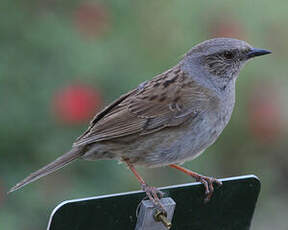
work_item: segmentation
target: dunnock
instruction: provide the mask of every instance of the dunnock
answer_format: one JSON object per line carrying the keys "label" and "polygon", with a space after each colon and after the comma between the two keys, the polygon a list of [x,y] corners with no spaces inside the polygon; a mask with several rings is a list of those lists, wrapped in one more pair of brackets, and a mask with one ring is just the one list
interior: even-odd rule
{"label": "dunnock", "polygon": [[213,192],[213,183],[222,184],[218,180],[195,173],[178,165],[188,160],[192,160],[198,156],[207,148],[214,143],[229,121],[233,110],[235,99],[235,82],[241,68],[250,58],[271,53],[267,50],[253,48],[244,41],[228,38],[215,38],[201,43],[193,47],[183,58],[179,63],[170,69],[141,84],[137,87],[119,98],[106,107],[93,118],[87,131],[75,141],[71,151],[61,156],[54,161],[30,175],[11,189],[10,192],[14,191],[33,181],[58,169],[79,158],[87,160],[110,159],[117,159],[126,163],[137,178],[150,199],[155,203],[159,201],[156,188],[148,186],[136,171],[134,165],[153,167],[169,166],[182,171],[205,185],[206,200],[209,200]]}

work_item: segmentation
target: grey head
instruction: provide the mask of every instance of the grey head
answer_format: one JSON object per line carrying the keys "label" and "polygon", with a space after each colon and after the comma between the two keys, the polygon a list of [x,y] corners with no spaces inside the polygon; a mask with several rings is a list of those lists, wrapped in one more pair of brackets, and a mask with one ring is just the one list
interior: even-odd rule
{"label": "grey head", "polygon": [[180,63],[182,64],[182,68],[192,76],[199,82],[199,81],[206,85],[211,85],[218,90],[222,90],[226,88],[229,84],[233,84],[239,73],[244,64],[249,60],[254,57],[263,55],[271,53],[271,51],[260,49],[254,48],[246,42],[244,41],[231,38],[215,38],[213,39],[207,40],[195,46],[185,55]]}

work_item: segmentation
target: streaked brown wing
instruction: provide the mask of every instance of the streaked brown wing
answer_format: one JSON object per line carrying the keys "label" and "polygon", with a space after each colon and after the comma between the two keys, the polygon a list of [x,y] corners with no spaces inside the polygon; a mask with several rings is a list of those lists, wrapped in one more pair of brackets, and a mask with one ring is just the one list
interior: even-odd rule
{"label": "streaked brown wing", "polygon": [[162,129],[166,127],[177,126],[181,124],[189,118],[193,117],[202,111],[206,109],[214,96],[210,90],[200,87],[176,66],[164,73],[157,76],[151,80],[142,84],[136,89],[121,97],[95,116],[88,130],[80,137],[75,141],[74,146],[78,146],[125,136],[133,134],[145,135]]}
{"label": "streaked brown wing", "polygon": [[86,131],[80,136],[78,137],[74,143],[75,146],[80,140],[85,138],[86,136],[87,138],[98,121],[102,119],[111,113],[111,114],[115,111],[118,106],[119,109],[119,104],[127,98],[132,95],[136,93],[134,92],[137,92],[137,88],[133,90],[132,90],[125,94],[121,96],[103,109],[103,110],[96,114],[92,120],[91,119],[90,125]]}

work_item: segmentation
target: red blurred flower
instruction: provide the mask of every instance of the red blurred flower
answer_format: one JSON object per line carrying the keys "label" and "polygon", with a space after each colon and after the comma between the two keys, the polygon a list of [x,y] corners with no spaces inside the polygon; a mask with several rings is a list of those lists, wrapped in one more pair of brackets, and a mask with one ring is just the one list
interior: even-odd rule
{"label": "red blurred flower", "polygon": [[74,20],[76,27],[82,35],[86,36],[87,37],[96,37],[106,32],[109,26],[109,18],[108,11],[106,7],[97,3],[85,3],[81,5],[76,9],[75,13]]}
{"label": "red blurred flower", "polygon": [[217,16],[211,20],[208,29],[209,35],[210,33],[212,37],[230,37],[234,38],[245,39],[245,35],[243,27],[233,16],[225,14],[222,15],[218,16]]}
{"label": "red blurred flower", "polygon": [[249,120],[251,132],[255,138],[259,141],[263,143],[270,144],[276,141],[283,133],[283,125],[284,121],[283,120],[281,102],[280,97],[274,87],[270,85],[264,85],[266,86],[261,85],[253,89],[253,92],[249,104]]}
{"label": "red blurred flower", "polygon": [[81,85],[71,85],[57,92],[53,100],[53,105],[54,111],[60,120],[66,123],[81,123],[89,120],[100,107],[101,105],[101,97],[98,91],[90,86],[85,85]]}

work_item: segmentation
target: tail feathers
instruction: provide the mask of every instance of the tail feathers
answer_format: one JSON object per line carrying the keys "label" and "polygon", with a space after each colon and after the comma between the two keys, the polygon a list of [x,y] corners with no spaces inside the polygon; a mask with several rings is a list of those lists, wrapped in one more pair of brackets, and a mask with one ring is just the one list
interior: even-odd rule
{"label": "tail feathers", "polygon": [[66,153],[47,165],[31,174],[23,180],[18,183],[13,187],[10,189],[8,193],[10,193],[17,190],[26,185],[36,180],[53,172],[65,166],[74,160],[78,158],[82,155],[82,151],[81,150],[77,148],[73,148],[72,150]]}

